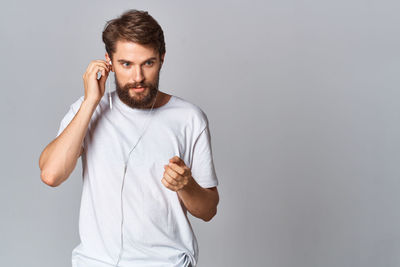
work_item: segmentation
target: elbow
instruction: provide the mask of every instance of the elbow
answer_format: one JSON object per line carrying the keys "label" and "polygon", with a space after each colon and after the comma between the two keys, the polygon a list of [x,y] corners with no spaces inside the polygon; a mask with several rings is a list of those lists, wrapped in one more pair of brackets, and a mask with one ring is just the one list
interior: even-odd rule
{"label": "elbow", "polygon": [[207,216],[202,219],[206,222],[212,221],[210,220],[215,216],[217,212],[217,208],[215,207],[216,208],[212,209],[208,215],[209,216]]}
{"label": "elbow", "polygon": [[213,208],[210,209],[207,215],[202,219],[206,222],[211,221],[211,220],[217,213],[217,208],[219,201],[219,195],[217,192],[215,195],[215,199]]}
{"label": "elbow", "polygon": [[47,185],[53,187],[55,187],[56,186],[54,181],[55,179],[53,178],[54,176],[46,170],[44,168],[45,163],[44,161],[44,157],[45,149],[41,154],[39,160],[39,167],[41,171],[40,177],[41,175],[41,181]]}
{"label": "elbow", "polygon": [[49,186],[54,187],[56,187],[60,184],[57,181],[56,176],[44,170],[42,170],[41,173],[41,178],[42,182]]}
{"label": "elbow", "polygon": [[[202,219],[206,222],[207,222],[211,220],[217,213],[217,207],[219,203],[219,195],[217,191],[215,194],[214,208],[213,206],[212,210],[211,208],[207,216]],[[215,189],[216,191],[216,188]]]}

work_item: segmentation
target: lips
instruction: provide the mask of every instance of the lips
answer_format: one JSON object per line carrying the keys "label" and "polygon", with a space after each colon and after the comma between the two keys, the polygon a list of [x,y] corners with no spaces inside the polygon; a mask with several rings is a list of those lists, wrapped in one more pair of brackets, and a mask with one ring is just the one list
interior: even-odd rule
{"label": "lips", "polygon": [[147,88],[145,87],[141,87],[137,88],[131,88],[131,90],[133,90],[135,92],[142,92]]}

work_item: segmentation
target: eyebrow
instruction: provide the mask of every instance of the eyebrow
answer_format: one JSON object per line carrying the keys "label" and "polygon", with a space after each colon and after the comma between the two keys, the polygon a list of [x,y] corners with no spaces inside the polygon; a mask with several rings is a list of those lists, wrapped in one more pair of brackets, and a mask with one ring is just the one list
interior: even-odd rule
{"label": "eyebrow", "polygon": [[[128,60],[123,59],[119,59],[118,62],[122,63],[126,63],[124,62],[129,63],[134,63]],[[143,61],[143,63],[149,61],[158,59],[156,57],[152,57],[150,58],[149,58]]]}

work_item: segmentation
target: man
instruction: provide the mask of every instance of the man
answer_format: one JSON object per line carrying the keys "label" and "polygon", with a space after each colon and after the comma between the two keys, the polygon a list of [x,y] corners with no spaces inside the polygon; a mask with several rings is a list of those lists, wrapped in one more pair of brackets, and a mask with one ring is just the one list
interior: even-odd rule
{"label": "man", "polygon": [[[219,197],[217,189],[218,182],[213,163],[210,134],[207,117],[199,107],[177,96],[167,94],[158,90],[159,75],[165,56],[165,47],[163,31],[159,25],[146,11],[129,10],[118,18],[108,21],[103,32],[103,39],[106,49],[105,60],[95,60],[90,63],[83,77],[85,94],[72,104],[68,112],[62,120],[57,136],[42,152],[39,162],[42,181],[50,186],[58,186],[67,179],[75,167],[78,158],[82,155],[83,185],[79,222],[80,244],[72,251],[72,266],[77,267],[130,266],[196,266],[198,258],[197,241],[187,216],[187,210],[195,217],[208,221],[216,214]],[[110,93],[112,104],[105,93],[105,84],[110,71],[114,72],[116,90]],[[102,76],[97,79],[98,71]]]}

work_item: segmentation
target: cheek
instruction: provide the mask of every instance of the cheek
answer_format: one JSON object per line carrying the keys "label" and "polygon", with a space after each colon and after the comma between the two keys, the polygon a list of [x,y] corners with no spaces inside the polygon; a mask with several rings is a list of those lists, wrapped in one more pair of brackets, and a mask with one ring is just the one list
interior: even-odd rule
{"label": "cheek", "polygon": [[152,69],[150,70],[144,71],[144,77],[145,75],[146,79],[151,80],[155,80],[157,77],[159,72],[155,69],[154,70]]}
{"label": "cheek", "polygon": [[115,73],[115,75],[117,79],[121,86],[122,85],[123,85],[127,83],[132,75],[131,75],[129,71],[123,70],[116,70]]}

